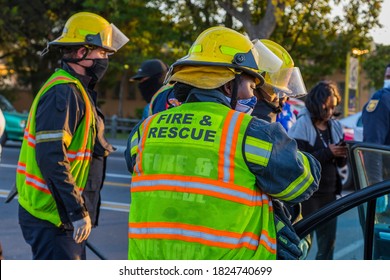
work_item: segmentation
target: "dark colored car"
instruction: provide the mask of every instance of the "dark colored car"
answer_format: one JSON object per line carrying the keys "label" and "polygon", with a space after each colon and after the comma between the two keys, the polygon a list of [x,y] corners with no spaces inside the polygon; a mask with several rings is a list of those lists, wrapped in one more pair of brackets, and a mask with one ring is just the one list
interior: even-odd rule
{"label": "dark colored car", "polygon": [[[360,142],[349,142],[349,149],[350,157],[355,189],[351,191],[344,193],[343,197],[329,204],[308,216],[303,219],[294,225],[295,230],[302,240],[316,228],[324,224],[332,219],[337,218],[337,227],[334,259],[339,260],[343,259],[352,260],[356,259],[361,260],[369,260],[390,259],[390,205],[389,201],[390,187],[390,147]],[[317,251],[316,240],[316,236],[312,237],[312,245],[306,259],[314,259]]]}
{"label": "dark colored car", "polygon": [[23,139],[25,126],[27,121],[28,115],[27,113],[23,113],[17,112],[13,106],[4,96],[0,95],[0,107],[3,112],[4,117],[6,121],[6,126],[3,135],[0,139],[0,144],[5,146],[6,141],[10,140],[15,141],[22,141]]}

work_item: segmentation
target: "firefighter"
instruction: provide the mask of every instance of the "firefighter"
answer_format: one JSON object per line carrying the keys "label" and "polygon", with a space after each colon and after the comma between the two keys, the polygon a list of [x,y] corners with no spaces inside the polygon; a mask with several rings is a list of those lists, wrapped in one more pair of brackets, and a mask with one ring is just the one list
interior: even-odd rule
{"label": "firefighter", "polygon": [[24,139],[22,145],[18,163],[16,181],[19,205],[19,221],[25,241],[32,247],[33,259],[86,259],[85,245],[92,228],[98,224],[100,201],[100,191],[103,184],[106,158],[114,149],[104,136],[104,116],[97,106],[97,92],[93,89],[104,75],[109,64],[108,55],[116,52],[128,41],[127,37],[112,24],[100,16],[92,13],[81,12],[73,15],[67,20],[61,36],[50,42],[44,53],[48,51],[50,46],[56,47],[62,53],[61,68],[56,70],[37,93],[30,110]]}
{"label": "firefighter", "polygon": [[212,27],[201,33],[192,46],[187,56],[177,61],[171,66],[168,81],[174,82],[174,95],[183,105],[152,115],[136,126],[130,134],[131,144],[127,155],[133,175],[131,185],[132,200],[129,217],[129,259],[276,259],[276,228],[274,220],[272,197],[295,204],[308,199],[318,187],[320,166],[312,156],[298,151],[295,141],[289,137],[280,125],[270,124],[249,115],[256,102],[254,91],[258,85],[264,83],[264,79],[259,72],[266,57],[259,56],[259,50],[247,37],[231,29],[223,27]]}

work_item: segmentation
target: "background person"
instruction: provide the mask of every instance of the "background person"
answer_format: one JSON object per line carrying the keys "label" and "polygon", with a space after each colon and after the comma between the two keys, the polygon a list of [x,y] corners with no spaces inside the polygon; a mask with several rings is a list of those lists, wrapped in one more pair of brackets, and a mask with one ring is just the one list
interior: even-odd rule
{"label": "background person", "polygon": [[[363,134],[363,141],[365,142],[383,145],[390,145],[390,67],[390,63],[386,67],[384,77],[384,83],[383,88],[375,92],[369,101],[363,108],[362,112]],[[389,160],[385,158],[379,158],[379,155],[369,154],[365,154],[365,161],[369,162],[367,165],[367,174],[370,185],[384,180],[390,178]],[[382,213],[390,209],[388,207],[389,203],[389,199],[387,195],[377,198],[376,210],[378,213]]]}
{"label": "background person", "polygon": [[165,78],[166,74],[168,70],[168,66],[162,61],[158,59],[151,59],[143,62],[135,75],[130,78],[130,81],[138,81],[138,87],[144,100],[148,103],[144,108],[142,116],[142,119],[145,119],[149,114],[149,108],[151,100],[154,94],[163,86],[163,82]]}
{"label": "background person", "polygon": [[[341,124],[336,120],[332,118],[335,107],[340,103],[341,98],[336,84],[330,81],[321,81],[310,90],[305,99],[306,108],[302,110],[298,116],[297,122],[292,126],[288,132],[289,136],[295,138],[298,144],[299,150],[311,153],[321,164],[321,178],[318,191],[313,194],[307,201],[302,202],[302,213],[303,217],[307,216],[329,203],[336,200],[342,189],[341,178],[338,173],[338,167],[346,165],[347,152],[347,148],[343,142],[343,132]],[[317,228],[315,231],[317,239],[318,249],[316,259],[333,259],[333,253],[335,244],[337,220],[335,219]]]}
{"label": "background person", "polygon": [[[135,127],[129,137],[130,146],[125,155],[133,172],[131,187],[132,197],[129,219],[129,259],[276,259],[276,228],[274,220],[272,197],[295,203],[308,198],[317,189],[319,177],[319,164],[312,156],[299,152],[293,139],[289,138],[281,125],[267,123],[250,115],[256,100],[253,93],[257,85],[264,82],[259,72],[261,66],[256,47],[248,38],[233,30],[223,27],[214,27],[206,30],[199,35],[187,56],[172,65],[172,74],[167,81],[174,82],[174,94],[181,105],[153,115]],[[283,176],[274,172],[278,169],[289,176]]]}
{"label": "background person", "polygon": [[108,55],[114,53],[129,40],[114,25],[98,15],[86,12],[79,12],[70,17],[66,23],[61,36],[48,44],[57,47],[62,54],[61,67],[46,82],[36,96],[30,109],[25,137],[22,144],[17,169],[16,183],[19,196],[19,221],[25,241],[32,247],[33,259],[86,259],[85,244],[93,226],[98,224],[100,201],[100,192],[104,181],[106,157],[114,150],[104,136],[104,116],[96,105],[97,97],[94,87],[104,75],[109,64]]}

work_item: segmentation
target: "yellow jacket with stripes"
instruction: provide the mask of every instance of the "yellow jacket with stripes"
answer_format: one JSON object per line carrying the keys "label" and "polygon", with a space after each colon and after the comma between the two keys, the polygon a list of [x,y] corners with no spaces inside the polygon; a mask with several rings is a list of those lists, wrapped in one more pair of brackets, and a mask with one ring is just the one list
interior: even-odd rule
{"label": "yellow jacket with stripes", "polygon": [[[131,187],[132,197],[129,220],[129,259],[276,259],[276,233],[272,205],[272,196],[287,201],[296,202],[310,196],[318,185],[318,166],[315,160],[297,151],[295,141],[288,137],[281,126],[273,126],[247,115],[233,110],[219,102],[192,102],[151,116],[132,131],[126,156],[133,169],[133,175]],[[285,159],[280,164],[280,170],[276,165],[281,155]],[[281,139],[282,143],[274,142]]]}
{"label": "yellow jacket with stripes", "polygon": [[[93,112],[92,105],[87,93],[79,80],[72,76],[66,71],[59,69],[51,76],[41,89],[35,98],[31,107],[20,154],[18,163],[16,181],[19,197],[18,199],[21,206],[25,209],[32,215],[40,219],[48,221],[59,227],[62,223],[60,218],[55,200],[51,191],[47,183],[43,177],[36,160],[36,154],[35,147],[37,143],[49,141],[62,141],[66,147],[66,155],[70,165],[70,171],[73,177],[75,185],[81,193],[86,185],[92,154],[92,150],[96,135],[95,122],[95,117]],[[60,131],[42,131],[36,134],[35,127],[35,117],[39,101],[44,94],[51,88],[57,84],[71,83],[76,85],[85,103],[85,114],[78,127],[75,133],[71,135],[64,130]],[[55,95],[55,90],[50,93]]]}

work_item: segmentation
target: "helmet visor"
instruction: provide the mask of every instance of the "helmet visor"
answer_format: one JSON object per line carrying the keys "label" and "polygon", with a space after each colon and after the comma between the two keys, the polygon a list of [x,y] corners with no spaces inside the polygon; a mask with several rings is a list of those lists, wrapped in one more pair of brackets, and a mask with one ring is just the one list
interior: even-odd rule
{"label": "helmet visor", "polygon": [[275,92],[279,96],[288,95],[289,97],[293,97],[298,98],[307,95],[307,91],[303,80],[301,74],[299,67],[293,67],[291,68],[281,68],[278,72],[272,73],[267,73],[266,83],[272,85]]}
{"label": "helmet visor", "polygon": [[284,62],[277,56],[268,48],[260,41],[257,39],[253,41],[254,47],[257,53],[257,58],[259,70],[261,72],[265,72],[274,73],[278,71]]}
{"label": "helmet visor", "polygon": [[104,29],[102,31],[95,35],[90,34],[86,35],[86,42],[92,45],[98,46],[106,49],[112,52],[116,52],[118,50],[130,40],[112,23]]}
{"label": "helmet visor", "polygon": [[99,33],[103,48],[106,48],[115,52],[119,50],[122,46],[126,44],[129,40],[115,25],[111,23],[108,27]]}

